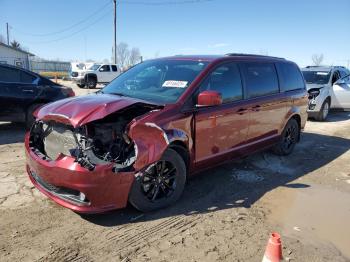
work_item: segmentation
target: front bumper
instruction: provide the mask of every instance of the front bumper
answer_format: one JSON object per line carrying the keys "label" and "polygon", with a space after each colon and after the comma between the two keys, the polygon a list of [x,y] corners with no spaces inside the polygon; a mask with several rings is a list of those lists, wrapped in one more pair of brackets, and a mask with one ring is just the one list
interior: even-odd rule
{"label": "front bumper", "polygon": [[25,147],[27,162],[27,171],[30,179],[36,188],[60,205],[80,213],[100,213],[112,210],[126,207],[130,190],[135,177],[134,172],[126,172],[116,173],[112,171],[113,164],[105,165],[98,165],[93,171],[89,171],[78,164],[73,157],[61,155],[57,160],[53,161],[44,160],[34,152],[29,146],[29,132],[25,137]]}

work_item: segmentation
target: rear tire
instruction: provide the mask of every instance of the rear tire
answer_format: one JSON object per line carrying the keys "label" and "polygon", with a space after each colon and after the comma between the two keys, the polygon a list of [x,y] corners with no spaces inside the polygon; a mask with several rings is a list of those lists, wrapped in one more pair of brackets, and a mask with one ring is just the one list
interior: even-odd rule
{"label": "rear tire", "polygon": [[45,104],[35,104],[31,105],[27,110],[26,115],[26,129],[29,130],[33,124],[35,119],[34,118],[33,114],[36,109]]}
{"label": "rear tire", "polygon": [[298,122],[294,119],[293,118],[289,120],[282,133],[280,141],[273,148],[273,152],[278,155],[283,156],[285,156],[291,154],[300,136],[300,130]]}
{"label": "rear tire", "polygon": [[186,166],[184,161],[180,155],[175,151],[171,149],[167,149],[160,160],[146,168],[142,174],[136,178],[131,189],[129,197],[129,202],[137,209],[143,212],[147,212],[163,208],[171,205],[177,201],[182,195],[186,181]]}
{"label": "rear tire", "polygon": [[329,99],[326,99],[323,104],[322,103],[321,109],[317,116],[314,118],[318,121],[325,121],[327,119],[329,112],[330,107],[330,103]]}

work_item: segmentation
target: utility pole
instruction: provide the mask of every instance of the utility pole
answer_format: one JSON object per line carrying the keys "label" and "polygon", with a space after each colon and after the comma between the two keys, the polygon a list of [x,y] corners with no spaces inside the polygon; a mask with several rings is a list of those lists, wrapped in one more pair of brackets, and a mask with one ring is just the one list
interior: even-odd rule
{"label": "utility pole", "polygon": [[11,44],[10,43],[9,36],[9,27],[8,23],[6,23],[7,33],[7,45]]}
{"label": "utility pole", "polygon": [[117,64],[117,44],[116,29],[116,18],[117,14],[116,5],[117,5],[116,0],[113,0],[114,4],[114,63]]}

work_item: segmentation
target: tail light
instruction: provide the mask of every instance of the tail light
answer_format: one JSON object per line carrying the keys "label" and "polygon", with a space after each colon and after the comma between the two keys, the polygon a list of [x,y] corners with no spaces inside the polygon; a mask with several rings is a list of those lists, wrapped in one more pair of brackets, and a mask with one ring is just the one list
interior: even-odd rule
{"label": "tail light", "polygon": [[75,93],[72,88],[66,88],[68,87],[62,89],[64,90],[62,91],[64,95],[66,95],[68,97],[74,97],[75,95]]}

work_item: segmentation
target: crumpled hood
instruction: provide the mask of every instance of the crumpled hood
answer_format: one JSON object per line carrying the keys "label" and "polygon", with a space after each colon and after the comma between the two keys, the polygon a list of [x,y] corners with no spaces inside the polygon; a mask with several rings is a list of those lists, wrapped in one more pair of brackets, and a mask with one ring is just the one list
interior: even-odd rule
{"label": "crumpled hood", "polygon": [[52,120],[72,125],[74,128],[85,124],[89,122],[104,118],[108,115],[137,103],[145,104],[144,101],[127,97],[120,97],[116,95],[100,94],[92,94],[90,95],[82,96],[60,100],[49,104],[41,108],[35,113],[35,117],[40,120],[46,120],[44,121]]}
{"label": "crumpled hood", "polygon": [[314,89],[314,88],[318,88],[318,89],[323,87],[326,85],[324,84],[307,84],[306,86],[307,90]]}

